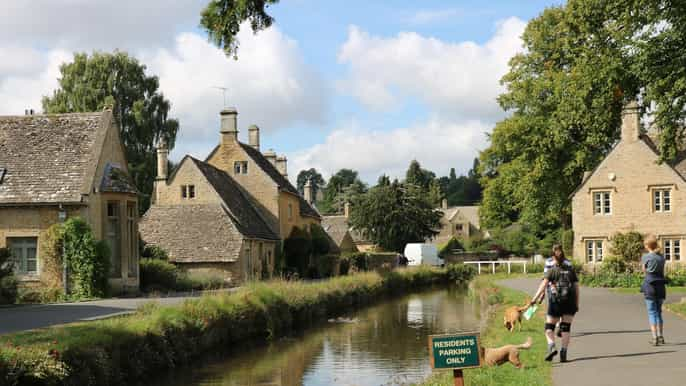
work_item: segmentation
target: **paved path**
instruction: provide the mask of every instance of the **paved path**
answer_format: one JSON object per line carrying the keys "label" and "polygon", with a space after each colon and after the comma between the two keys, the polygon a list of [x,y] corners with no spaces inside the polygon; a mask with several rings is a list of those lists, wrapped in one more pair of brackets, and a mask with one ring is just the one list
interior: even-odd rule
{"label": "paved path", "polygon": [[[569,351],[570,362],[563,364],[555,362],[553,366],[553,384],[561,386],[617,385],[621,386],[646,385],[686,385],[686,321],[667,311],[663,311],[666,345],[655,347],[649,344],[650,334],[645,306],[642,295],[618,294],[605,289],[582,288],[580,310],[572,326],[572,340]],[[533,294],[540,283],[540,279],[512,279],[501,282],[507,286]],[[667,301],[678,301],[684,294],[669,296]]]}
{"label": "paved path", "polygon": [[100,319],[134,312],[139,306],[147,302],[156,301],[163,305],[171,305],[178,304],[189,298],[201,296],[202,292],[195,292],[160,298],[134,298],[108,299],[95,301],[40,305],[30,305],[7,307],[0,308],[0,335],[13,332],[81,321]]}

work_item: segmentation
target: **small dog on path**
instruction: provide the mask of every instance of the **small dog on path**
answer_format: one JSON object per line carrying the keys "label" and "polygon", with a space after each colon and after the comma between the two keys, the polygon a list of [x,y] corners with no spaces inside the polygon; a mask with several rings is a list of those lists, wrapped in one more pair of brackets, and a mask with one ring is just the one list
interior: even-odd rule
{"label": "small dog on path", "polygon": [[519,349],[529,349],[532,344],[532,338],[528,337],[525,343],[517,345],[507,345],[497,348],[481,348],[482,352],[481,353],[485,364],[489,366],[498,366],[508,362],[518,368],[522,368],[523,366],[519,358]]}
{"label": "small dog on path", "polygon": [[521,327],[522,323],[521,322],[522,314],[530,307],[528,302],[524,307],[513,306],[506,309],[504,313],[504,326],[511,332],[513,332],[516,324],[519,323],[519,331],[521,331]]}

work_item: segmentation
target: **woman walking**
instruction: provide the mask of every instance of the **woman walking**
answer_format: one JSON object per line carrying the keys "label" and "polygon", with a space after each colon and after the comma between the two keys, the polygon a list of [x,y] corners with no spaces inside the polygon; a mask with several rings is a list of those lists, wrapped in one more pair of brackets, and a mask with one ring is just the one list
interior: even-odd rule
{"label": "woman walking", "polygon": [[641,263],[642,270],[645,274],[644,280],[641,287],[641,292],[643,292],[648,313],[649,322],[652,335],[651,344],[656,346],[665,343],[663,335],[662,305],[666,296],[666,290],[665,286],[666,282],[664,275],[665,258],[658,253],[658,244],[655,235],[648,235],[644,241],[644,246],[648,252],[642,256]]}
{"label": "woman walking", "polygon": [[559,321],[561,336],[560,362],[567,362],[567,352],[570,341],[571,324],[575,315],[579,308],[579,288],[577,276],[570,261],[566,259],[561,246],[558,244],[553,246],[552,252],[553,256],[546,261],[547,269],[544,274],[544,278],[532,300],[531,305],[547,296],[548,300],[545,328],[545,334],[548,344],[545,360],[550,362],[558,352],[555,345],[555,326]]}

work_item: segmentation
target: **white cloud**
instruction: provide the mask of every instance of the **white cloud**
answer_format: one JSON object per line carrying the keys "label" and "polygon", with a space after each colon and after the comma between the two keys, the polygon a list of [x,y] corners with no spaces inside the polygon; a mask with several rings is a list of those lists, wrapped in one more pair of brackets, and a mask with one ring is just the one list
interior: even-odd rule
{"label": "white cloud", "polygon": [[461,17],[465,13],[461,10],[456,8],[449,8],[445,9],[420,10],[415,13],[411,16],[406,19],[410,24],[417,25],[433,24],[451,20]]}
{"label": "white cloud", "polygon": [[496,119],[503,115],[494,98],[503,90],[498,80],[506,73],[508,60],[521,49],[520,37],[526,22],[514,17],[503,21],[497,25],[494,35],[482,45],[470,41],[448,42],[410,32],[403,32],[392,38],[373,36],[356,26],[350,26],[348,38],[341,48],[338,55],[339,62],[349,65],[349,73],[347,78],[338,82],[339,91],[355,96],[364,105],[374,110],[383,111],[402,108],[403,97],[411,96],[418,98],[428,105],[429,109],[447,116],[475,119]]}
{"label": "white cloud", "polygon": [[[399,128],[389,131],[376,131],[370,132],[362,129],[355,124],[332,132],[323,143],[306,150],[291,154],[289,169],[293,172],[289,175],[294,180],[300,170],[315,167],[326,178],[342,168],[351,168],[358,171],[362,179],[373,184],[377,178],[384,173],[392,177],[404,178],[404,174],[411,160],[416,158],[423,167],[434,171],[439,175],[446,175],[451,167],[456,167],[458,172],[466,172],[472,164],[473,159],[484,146],[486,142],[486,133],[491,126],[478,121],[468,121],[461,123],[445,121],[438,117],[434,117],[425,123],[406,128]],[[457,166],[464,165],[463,171]]]}

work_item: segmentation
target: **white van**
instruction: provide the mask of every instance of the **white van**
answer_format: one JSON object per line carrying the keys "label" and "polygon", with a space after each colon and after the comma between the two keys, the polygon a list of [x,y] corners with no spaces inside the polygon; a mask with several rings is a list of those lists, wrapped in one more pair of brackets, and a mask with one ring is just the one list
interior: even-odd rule
{"label": "white van", "polygon": [[444,263],[443,259],[439,258],[436,246],[432,244],[420,243],[410,243],[405,246],[404,254],[408,260],[408,266],[415,266],[423,264],[425,265],[442,266]]}

